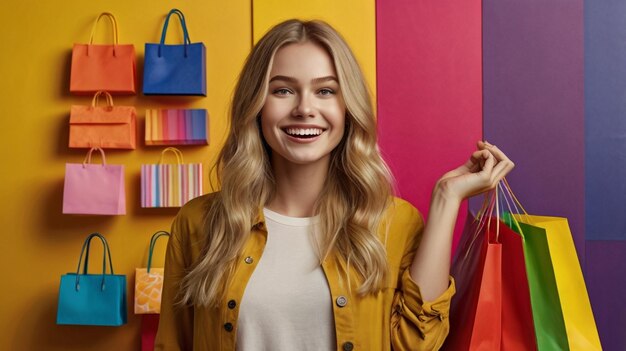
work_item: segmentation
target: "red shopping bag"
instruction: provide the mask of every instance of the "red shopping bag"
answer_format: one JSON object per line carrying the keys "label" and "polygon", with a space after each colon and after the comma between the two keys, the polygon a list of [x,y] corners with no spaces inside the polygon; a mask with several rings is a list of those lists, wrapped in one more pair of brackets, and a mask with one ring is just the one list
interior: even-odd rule
{"label": "red shopping bag", "polygon": [[488,216],[476,219],[469,215],[452,267],[452,272],[457,284],[457,292],[452,301],[450,315],[450,332],[442,349],[458,351],[469,350],[514,350],[524,351],[537,349],[536,345],[522,243],[520,236],[493,217]]}
{"label": "red shopping bag", "polygon": [[141,322],[141,351],[153,351],[156,334],[158,329],[159,320],[160,314],[143,314]]}
{"label": "red shopping bag", "polygon": [[[135,57],[135,52],[133,44],[119,44],[117,23],[113,14],[104,11],[97,18],[93,26],[90,39],[88,44],[74,44],[72,52],[70,87],[70,92],[76,94],[92,94],[98,91],[107,91],[113,94],[135,94],[136,90]],[[95,32],[99,21],[106,16],[112,23],[114,44],[93,44]]]}

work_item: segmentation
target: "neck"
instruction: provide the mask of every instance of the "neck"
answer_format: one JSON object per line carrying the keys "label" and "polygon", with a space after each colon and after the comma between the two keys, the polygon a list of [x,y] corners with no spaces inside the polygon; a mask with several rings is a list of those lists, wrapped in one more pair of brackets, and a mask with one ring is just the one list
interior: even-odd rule
{"label": "neck", "polygon": [[314,208],[326,180],[329,165],[330,157],[326,157],[314,163],[303,165],[286,162],[283,158],[275,157],[272,164],[276,183],[276,189],[274,197],[270,200],[266,207],[273,211],[287,216],[296,217],[310,217],[314,216]]}

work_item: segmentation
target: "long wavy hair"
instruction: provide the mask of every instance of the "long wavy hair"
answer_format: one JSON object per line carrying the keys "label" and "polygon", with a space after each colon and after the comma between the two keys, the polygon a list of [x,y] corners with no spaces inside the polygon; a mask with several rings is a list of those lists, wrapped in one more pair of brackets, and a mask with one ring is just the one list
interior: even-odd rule
{"label": "long wavy hair", "polygon": [[200,258],[182,281],[181,302],[205,306],[217,306],[224,297],[225,291],[260,208],[270,201],[275,191],[275,181],[270,161],[270,152],[257,122],[267,95],[269,76],[275,54],[279,48],[292,43],[312,42],[326,49],[333,60],[346,107],[346,129],[342,141],[332,152],[327,179],[315,205],[315,213],[319,215],[321,225],[317,242],[321,264],[326,258],[336,259],[343,269],[342,280],[346,279],[350,288],[350,272],[355,270],[358,295],[374,294],[382,289],[389,274],[385,248],[378,235],[384,213],[390,205],[393,189],[391,173],[380,155],[377,144],[376,123],[370,95],[361,70],[351,50],[342,37],[329,25],[322,21],[303,21],[292,19],[278,24],[266,33],[254,47],[247,58],[235,89],[230,114],[230,131],[224,146],[218,157],[215,168],[222,190],[213,194],[214,198],[207,207],[205,221],[206,241]]}

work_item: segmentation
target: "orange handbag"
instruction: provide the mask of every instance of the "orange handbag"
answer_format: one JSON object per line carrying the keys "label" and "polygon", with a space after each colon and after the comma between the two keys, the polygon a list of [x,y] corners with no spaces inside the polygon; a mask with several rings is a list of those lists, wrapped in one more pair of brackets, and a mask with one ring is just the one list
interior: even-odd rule
{"label": "orange handbag", "polygon": [[[95,93],[91,106],[75,105],[71,107],[69,141],[69,147],[74,148],[88,148],[95,147],[117,149],[136,149],[136,109],[132,106],[114,106],[111,95],[107,92],[100,92]],[[107,106],[98,106],[98,99],[103,94],[107,100]]]}
{"label": "orange handbag", "polygon": [[[117,22],[113,14],[104,11],[97,18],[93,26],[88,44],[74,44],[72,54],[70,85],[70,92],[76,94],[92,94],[98,91],[107,91],[113,94],[136,94],[135,53],[134,46],[130,44],[119,45]],[[105,16],[111,21],[114,44],[93,44],[95,32],[99,21]]]}

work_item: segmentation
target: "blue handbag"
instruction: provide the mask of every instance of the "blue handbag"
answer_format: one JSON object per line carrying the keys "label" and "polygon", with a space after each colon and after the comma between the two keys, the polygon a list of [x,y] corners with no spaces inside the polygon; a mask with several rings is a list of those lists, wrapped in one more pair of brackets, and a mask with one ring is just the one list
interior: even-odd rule
{"label": "blue handbag", "polygon": [[[183,13],[177,9],[172,9],[167,16],[162,31],[161,39],[159,44],[145,43],[144,79],[143,84],[143,95],[195,95],[206,96],[206,49],[203,43],[191,43]],[[179,17],[184,36],[184,44],[168,45],[164,44],[170,17],[174,14]]]}
{"label": "blue handbag", "polygon": [[[110,249],[105,238],[100,233],[92,233],[86,239],[82,248],[76,273],[67,273],[61,277],[59,293],[57,316],[57,324],[64,325],[82,325],[115,326],[127,324],[126,275],[114,275]],[[102,241],[104,250],[103,257],[103,269],[102,274],[87,274],[90,243],[95,236]],[[110,273],[106,274],[107,257],[108,257]],[[82,275],[79,270],[84,257],[85,257]]]}

